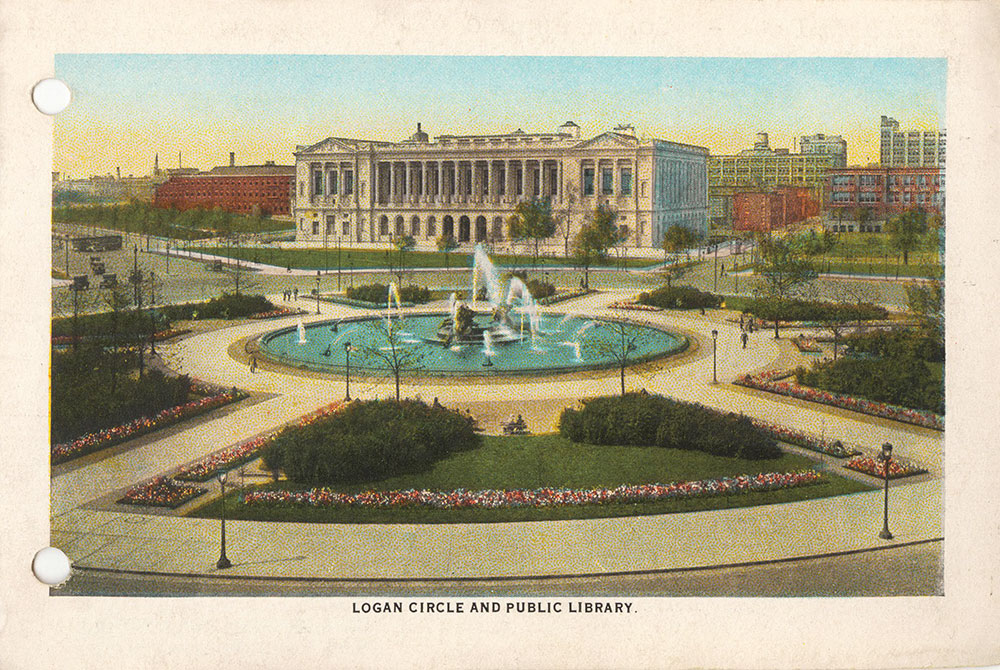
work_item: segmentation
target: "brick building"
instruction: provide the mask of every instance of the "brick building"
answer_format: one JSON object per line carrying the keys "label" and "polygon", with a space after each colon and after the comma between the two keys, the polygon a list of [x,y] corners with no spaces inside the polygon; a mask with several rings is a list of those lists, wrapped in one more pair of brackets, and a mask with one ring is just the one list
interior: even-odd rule
{"label": "brick building", "polygon": [[768,232],[779,229],[817,215],[819,211],[819,204],[812,195],[811,188],[805,187],[781,186],[772,191],[742,192],[733,195],[733,231],[753,231]]}
{"label": "brick building", "polygon": [[825,208],[830,214],[830,225],[836,230],[844,232],[855,232],[854,222],[844,224],[843,219],[857,219],[857,212],[863,209],[869,210],[871,215],[865,224],[858,224],[857,232],[881,232],[883,220],[909,209],[921,208],[932,214],[944,213],[945,172],[939,167],[892,167],[870,166],[831,169],[826,173]]}
{"label": "brick building", "polygon": [[153,206],[184,210],[194,208],[212,209],[218,207],[234,213],[251,214],[257,207],[262,215],[289,215],[294,184],[295,166],[277,165],[270,160],[263,165],[235,166],[232,153],[229,166],[216,167],[207,172],[174,175],[156,189]]}

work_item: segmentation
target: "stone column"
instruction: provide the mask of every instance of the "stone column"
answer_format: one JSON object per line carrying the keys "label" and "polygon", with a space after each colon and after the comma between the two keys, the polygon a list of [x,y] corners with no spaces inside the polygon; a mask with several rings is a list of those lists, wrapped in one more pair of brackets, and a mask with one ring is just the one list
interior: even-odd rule
{"label": "stone column", "polygon": [[494,175],[493,170],[493,163],[492,159],[487,159],[486,181],[487,179],[486,188],[486,199],[491,202],[495,193],[493,182]]}
{"label": "stone column", "polygon": [[390,203],[395,203],[397,195],[396,170],[396,164],[391,161],[388,162],[389,182],[390,189],[389,198]]}

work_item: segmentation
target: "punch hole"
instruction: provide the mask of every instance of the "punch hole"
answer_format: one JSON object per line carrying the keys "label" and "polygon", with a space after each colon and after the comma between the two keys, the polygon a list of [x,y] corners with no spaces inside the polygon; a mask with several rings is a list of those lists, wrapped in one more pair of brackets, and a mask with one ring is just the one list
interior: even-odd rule
{"label": "punch hole", "polygon": [[35,554],[32,564],[32,570],[37,579],[43,583],[52,586],[58,585],[66,581],[70,575],[70,561],[62,550],[52,547],[46,547]]}
{"label": "punch hole", "polygon": [[47,78],[38,82],[32,90],[32,100],[37,109],[44,114],[53,115],[60,113],[67,107],[71,99],[71,94],[67,85],[61,80],[53,78]]}

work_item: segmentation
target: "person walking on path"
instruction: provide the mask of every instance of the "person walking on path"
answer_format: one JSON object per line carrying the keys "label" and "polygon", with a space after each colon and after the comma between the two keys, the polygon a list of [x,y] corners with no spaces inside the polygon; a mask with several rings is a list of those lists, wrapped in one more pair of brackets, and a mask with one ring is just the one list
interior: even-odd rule
{"label": "person walking on path", "polygon": [[250,372],[252,373],[256,373],[257,365],[257,360],[255,356],[251,356],[250,363]]}
{"label": "person walking on path", "polygon": [[745,331],[745,322],[744,315],[742,312],[740,315],[740,327],[741,331]]}
{"label": "person walking on path", "polygon": [[296,286],[293,290],[294,299],[297,300],[298,298],[298,294],[299,292],[297,287]]}
{"label": "person walking on path", "polygon": [[748,335],[746,331],[743,331],[741,334],[742,348],[745,349],[747,348],[748,339]]}

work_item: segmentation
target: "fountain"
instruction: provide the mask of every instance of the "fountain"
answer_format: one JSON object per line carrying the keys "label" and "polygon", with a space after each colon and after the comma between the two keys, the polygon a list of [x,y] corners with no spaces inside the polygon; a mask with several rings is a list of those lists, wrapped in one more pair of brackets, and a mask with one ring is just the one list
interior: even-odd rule
{"label": "fountain", "polygon": [[[489,374],[549,373],[613,367],[618,364],[612,355],[600,351],[614,348],[614,333],[599,319],[570,314],[543,313],[523,280],[514,276],[503,285],[500,270],[492,262],[481,245],[474,251],[469,300],[460,300],[455,292],[449,295],[441,313],[404,315],[397,284],[389,285],[385,314],[346,319],[331,341],[335,345],[348,334],[356,349],[386,348],[386,330],[397,339],[395,345],[420,350],[420,374],[469,376]],[[330,338],[310,335],[307,339],[305,331],[331,327],[333,322],[312,323],[307,328],[300,320],[299,325],[263,335],[260,342],[261,352],[300,367],[340,371],[346,363],[346,354],[340,346],[327,346]],[[666,355],[684,347],[686,339],[652,326],[639,326],[655,332],[629,358],[637,362]],[[583,347],[585,343],[595,339],[608,342],[608,347]],[[367,363],[351,358],[351,369],[364,370]],[[478,291],[483,291],[484,301],[476,301]]]}

